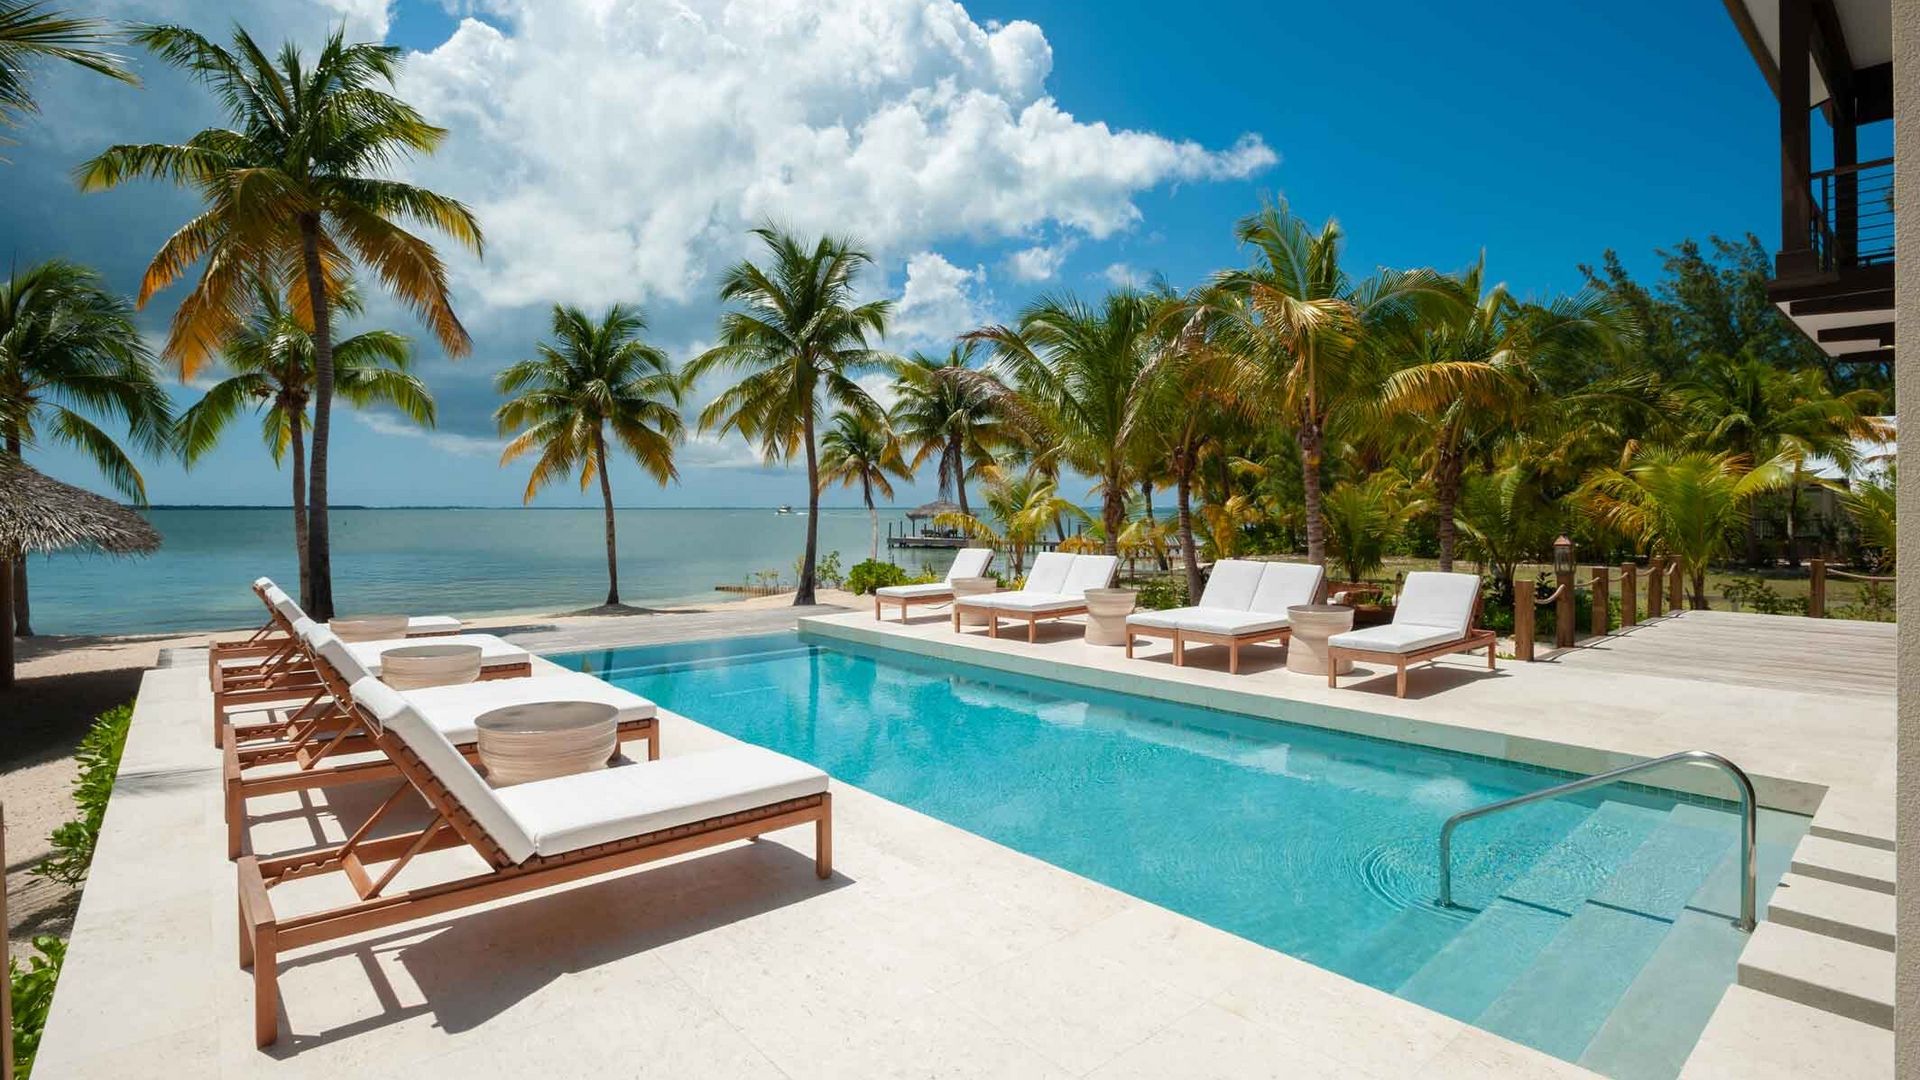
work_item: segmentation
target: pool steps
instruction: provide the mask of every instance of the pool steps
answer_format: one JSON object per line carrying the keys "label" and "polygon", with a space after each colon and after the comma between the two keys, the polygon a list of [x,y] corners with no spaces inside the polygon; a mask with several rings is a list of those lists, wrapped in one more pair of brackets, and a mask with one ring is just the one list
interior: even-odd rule
{"label": "pool steps", "polygon": [[1794,854],[1791,871],[1795,874],[1892,895],[1895,890],[1895,852],[1817,835],[1811,835],[1804,839]]}

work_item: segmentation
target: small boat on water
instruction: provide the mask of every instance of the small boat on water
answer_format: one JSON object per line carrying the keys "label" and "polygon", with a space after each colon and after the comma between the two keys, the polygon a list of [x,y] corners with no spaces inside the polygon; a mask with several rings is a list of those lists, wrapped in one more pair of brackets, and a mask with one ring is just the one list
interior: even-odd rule
{"label": "small boat on water", "polygon": [[794,511],[791,505],[782,505],[775,509],[776,514],[783,515],[792,515]]}

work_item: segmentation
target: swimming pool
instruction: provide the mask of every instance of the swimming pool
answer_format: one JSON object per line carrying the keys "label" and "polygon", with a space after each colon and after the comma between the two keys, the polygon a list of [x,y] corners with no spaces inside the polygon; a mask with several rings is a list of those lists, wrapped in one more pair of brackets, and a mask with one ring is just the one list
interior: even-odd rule
{"label": "swimming pool", "polygon": [[[1674,1077],[1733,975],[1744,936],[1729,925],[1737,906],[1737,817],[1727,804],[1642,789],[1614,788],[1532,805],[1463,826],[1455,841],[1455,910],[1435,907],[1437,829],[1450,813],[1553,784],[1564,777],[1511,763],[1057,683],[853,644],[812,642],[793,633],[552,657],[569,668],[589,670],[717,730],[810,761],[844,781],[1082,875],[1613,1077]],[[1760,823],[1761,900],[1784,872],[1807,819],[1763,810]]]}

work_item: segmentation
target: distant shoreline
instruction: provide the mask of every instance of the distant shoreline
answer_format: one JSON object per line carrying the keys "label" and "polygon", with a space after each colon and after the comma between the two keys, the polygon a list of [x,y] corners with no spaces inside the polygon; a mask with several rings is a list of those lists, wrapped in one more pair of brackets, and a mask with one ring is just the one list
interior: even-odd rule
{"label": "distant shoreline", "polygon": [[[413,504],[391,505],[334,504],[329,506],[329,512],[377,510],[503,510],[603,512],[600,506],[533,506],[454,504]],[[190,510],[256,510],[291,511],[291,504],[187,504],[153,503],[140,509],[177,511]],[[615,511],[644,510],[698,511],[709,510],[747,510],[773,512],[777,507],[770,504],[715,506],[670,506],[666,505],[616,506]],[[867,512],[863,506],[820,506],[821,511]],[[912,507],[899,507],[896,512],[904,512]],[[795,516],[805,516],[803,511],[795,511]],[[883,508],[882,515],[891,511]]]}

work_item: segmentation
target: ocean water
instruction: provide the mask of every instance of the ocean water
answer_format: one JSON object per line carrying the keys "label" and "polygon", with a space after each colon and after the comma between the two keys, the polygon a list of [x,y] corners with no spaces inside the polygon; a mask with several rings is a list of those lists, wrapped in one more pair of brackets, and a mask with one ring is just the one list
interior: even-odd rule
{"label": "ocean water", "polygon": [[[603,515],[599,509],[509,509],[334,509],[331,518],[337,611],[477,614],[521,610],[567,610],[594,606],[606,597]],[[160,552],[143,560],[70,555],[35,557],[29,563],[34,630],[54,634],[103,634],[234,627],[256,623],[263,614],[247,583],[264,573],[292,590],[297,580],[290,510],[196,508],[149,511],[164,540]],[[617,511],[622,601],[629,603],[727,599],[714,586],[741,583],[756,571],[776,570],[790,583],[805,541],[805,514],[776,515],[771,508],[638,508]],[[828,509],[820,513],[820,552],[839,551],[845,568],[866,558],[871,535],[865,509]],[[944,571],[951,552],[900,550],[894,558],[904,565]],[[900,517],[882,512],[882,557],[886,522]]]}

